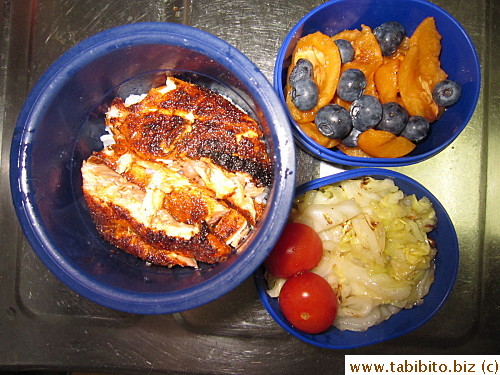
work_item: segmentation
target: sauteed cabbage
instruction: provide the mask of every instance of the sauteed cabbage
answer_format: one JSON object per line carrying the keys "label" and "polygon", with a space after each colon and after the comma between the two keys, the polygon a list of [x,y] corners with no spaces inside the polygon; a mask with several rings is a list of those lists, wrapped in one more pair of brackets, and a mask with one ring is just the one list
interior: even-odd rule
{"label": "sauteed cabbage", "polygon": [[[436,225],[436,216],[431,203],[426,197],[418,199],[413,195],[406,196],[390,179],[379,180],[367,177],[360,179],[348,180],[309,191],[295,201],[290,220],[307,224],[318,232],[322,240],[324,253],[321,261],[312,271],[325,278],[336,292],[339,299],[339,308],[334,325],[342,330],[362,331],[388,318],[402,309],[407,309],[422,303],[434,279],[434,259],[436,251],[427,235]],[[276,298],[285,280],[276,278],[268,274],[269,295]]]}

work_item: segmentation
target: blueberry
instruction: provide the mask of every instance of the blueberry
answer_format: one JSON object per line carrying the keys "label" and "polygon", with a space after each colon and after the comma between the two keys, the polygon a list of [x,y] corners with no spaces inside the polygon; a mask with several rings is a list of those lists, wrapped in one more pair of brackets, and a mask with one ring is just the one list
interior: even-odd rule
{"label": "blueberry", "polygon": [[405,108],[404,108],[399,104],[395,102],[389,102],[382,105],[382,118],[380,122],[376,125],[375,129],[380,130],[387,131],[399,135],[406,125],[408,120],[408,114]]}
{"label": "blueberry", "polygon": [[294,104],[299,110],[303,111],[307,111],[313,108],[318,102],[319,92],[317,84],[311,79],[303,79],[296,82],[291,91],[291,99]]}
{"label": "blueberry", "polygon": [[349,133],[347,137],[343,138],[341,142],[344,146],[349,147],[357,147],[358,145],[358,140],[359,136],[362,132],[355,128],[352,128],[351,132]]}
{"label": "blueberry", "polygon": [[346,137],[352,129],[352,122],[348,111],[340,105],[334,104],[323,106],[317,113],[315,119],[315,123],[320,133],[329,138],[338,139]]}
{"label": "blueberry", "polygon": [[383,56],[389,56],[393,54],[399,46],[403,40],[405,35],[405,30],[403,26],[398,22],[394,21],[390,21],[382,24],[377,27],[372,31],[379,44],[382,52]]}
{"label": "blueberry", "polygon": [[448,107],[456,103],[459,99],[461,95],[461,86],[457,83],[453,81],[449,80],[445,80],[436,84],[432,92],[432,96],[437,105],[444,107]]}
{"label": "blueberry", "polygon": [[344,39],[338,39],[334,41],[338,48],[341,56],[341,60],[342,64],[344,64],[350,62],[354,59],[354,50],[350,42]]}
{"label": "blueberry", "polygon": [[352,121],[353,126],[357,129],[361,131],[365,131],[372,128],[379,123],[382,117],[382,106],[379,100],[373,96],[369,95],[362,95],[360,98],[355,100],[352,104],[350,110]]}
{"label": "blueberry", "polygon": [[343,100],[350,102],[354,101],[362,95],[366,87],[366,78],[363,72],[358,69],[352,68],[344,71],[341,75],[338,83],[337,90],[337,95]]}
{"label": "blueberry", "polygon": [[298,81],[306,79],[313,79],[313,65],[309,60],[301,58],[296,63],[289,77],[289,82],[291,86],[294,86]]}
{"label": "blueberry", "polygon": [[411,141],[415,142],[419,142],[425,138],[429,134],[430,125],[428,121],[424,118],[420,116],[411,116],[408,120],[407,124],[403,131],[402,131],[401,135]]}

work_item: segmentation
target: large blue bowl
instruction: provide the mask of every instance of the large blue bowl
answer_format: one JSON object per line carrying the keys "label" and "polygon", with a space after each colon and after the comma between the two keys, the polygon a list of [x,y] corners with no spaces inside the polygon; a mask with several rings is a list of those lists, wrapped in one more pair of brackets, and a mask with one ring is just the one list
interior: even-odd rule
{"label": "large blue bowl", "polygon": [[[79,43],[59,58],[46,72],[31,91],[19,116],[12,141],[10,173],[13,202],[22,228],[33,249],[46,266],[64,283],[81,295],[100,304],[122,311],[147,314],[175,312],[196,307],[215,299],[237,286],[261,264],[281,232],[292,200],[295,183],[295,158],[291,131],[283,108],[272,86],[254,64],[232,46],[210,34],[187,26],[165,23],[140,23],[122,26],[99,33]],[[273,164],[274,181],[270,190],[267,208],[257,228],[243,246],[241,252],[232,256],[225,262],[196,269],[147,266],[143,261],[116,249],[99,236],[91,219],[82,196],[80,168],[83,160],[102,146],[98,138],[104,133],[103,114],[112,97],[146,92],[165,78],[165,74],[173,74],[220,91],[251,112],[260,123],[267,138]]]}
{"label": "large blue bowl", "polygon": [[437,227],[429,233],[429,237],[435,241],[437,250],[435,261],[435,280],[431,286],[429,292],[424,298],[424,303],[411,309],[401,311],[379,324],[369,328],[364,332],[341,331],[333,326],[323,333],[313,335],[302,332],[293,327],[282,314],[277,298],[271,298],[267,293],[267,285],[264,275],[264,268],[260,267],[255,273],[254,277],[260,298],[266,309],[281,327],[294,336],[308,343],[321,347],[332,349],[346,349],[364,346],[377,343],[404,335],[423,325],[438,311],[445,301],[453,288],[457,274],[459,262],[459,248],[455,229],[445,209],[435,197],[424,187],[416,181],[398,172],[379,168],[361,168],[321,178],[299,186],[296,192],[297,197],[310,190],[345,180],[370,176],[376,179],[392,179],[397,186],[407,195],[415,194],[417,198],[426,197],[430,199],[437,216]]}
{"label": "large blue bowl", "polygon": [[304,133],[289,114],[295,139],[302,148],[320,159],[344,165],[390,167],[408,165],[423,161],[442,151],[463,131],[474,112],[479,96],[481,79],[480,64],[473,43],[465,30],[448,12],[425,0],[333,0],[317,7],[298,21],[285,38],[278,53],[274,70],[274,85],[283,103],[285,103],[284,90],[287,70],[291,62],[291,56],[298,40],[303,36],[319,31],[331,36],[346,29],[359,29],[364,24],[373,28],[386,21],[398,21],[404,26],[407,34],[411,35],[420,22],[425,18],[431,16],[435,18],[438,30],[442,36],[442,50],[440,58],[442,67],[448,74],[449,78],[462,85],[462,96],[458,103],[448,109],[440,119],[432,124],[430,136],[422,142],[407,156],[399,158],[366,158],[349,156],[336,149],[328,149],[316,143]]}

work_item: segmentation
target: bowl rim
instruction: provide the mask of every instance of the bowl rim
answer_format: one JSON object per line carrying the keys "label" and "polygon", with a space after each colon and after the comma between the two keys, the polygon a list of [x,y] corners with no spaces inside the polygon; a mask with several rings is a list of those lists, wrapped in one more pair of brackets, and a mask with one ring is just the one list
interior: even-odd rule
{"label": "bowl rim", "polygon": [[[261,248],[271,249],[286,221],[277,209],[284,210],[291,207],[295,184],[295,149],[286,146],[292,138],[291,130],[283,107],[272,86],[256,65],[232,45],[205,31],[186,25],[164,22],[145,22],[118,26],[95,34],[83,40],[62,54],[43,74],[31,90],[22,108],[15,126],[11,145],[9,178],[13,205],[23,232],[34,251],[51,272],[74,291],[90,300],[114,309],[132,313],[147,314],[173,313],[197,307],[220,297],[242,283],[259,266],[268,254]],[[254,237],[255,244],[247,247],[227,269],[195,286],[172,292],[160,293],[147,293],[133,292],[103,283],[87,275],[61,253],[44,229],[40,227],[37,209],[30,201],[33,194],[29,179],[29,146],[34,138],[38,116],[43,115],[45,105],[55,95],[54,91],[63,86],[71,73],[100,57],[119,49],[142,44],[166,44],[192,49],[211,58],[233,73],[236,78],[245,83],[268,121],[271,131],[269,141],[276,153],[273,163],[275,177],[268,199],[267,215],[261,219],[259,234]]]}
{"label": "bowl rim", "polygon": [[460,31],[467,43],[464,48],[470,51],[474,60],[473,74],[478,77],[472,88],[474,98],[471,106],[463,118],[463,122],[456,133],[444,143],[427,152],[417,155],[392,158],[355,157],[343,154],[340,150],[331,150],[316,143],[299,127],[286,106],[286,102],[283,91],[282,70],[282,63],[285,59],[286,51],[295,36],[301,33],[302,28],[309,18],[323,11],[334,3],[350,2],[347,0],[330,0],[314,8],[300,19],[292,28],[285,37],[279,49],[275,62],[273,74],[273,84],[284,106],[291,125],[294,138],[302,149],[320,160],[351,166],[372,167],[394,167],[410,165],[421,162],[439,153],[449,146],[461,133],[467,125],[474,113],[478,102],[481,88],[481,71],[479,58],[474,43],[463,26],[448,12],[442,8],[425,0],[375,0],[371,2],[392,3],[417,3],[432,9],[446,18]]}
{"label": "bowl rim", "polygon": [[[430,191],[417,181],[406,175],[396,171],[382,168],[359,168],[318,178],[303,184],[297,188],[295,198],[310,190],[345,180],[359,178],[367,176],[375,176],[382,178],[399,179],[418,187],[422,194],[430,199],[434,207],[438,207],[450,228],[449,239],[450,247],[456,250],[447,259],[453,267],[448,273],[448,278],[445,288],[445,292],[427,313],[424,318],[417,322],[405,326],[405,328],[384,337],[368,337],[365,332],[341,331],[334,327],[323,333],[313,335],[302,332],[295,328],[271,306],[271,300],[278,300],[267,295],[267,285],[264,275],[265,270],[263,265],[254,272],[254,281],[260,299],[266,310],[271,316],[286,332],[307,343],[327,349],[351,349],[376,344],[405,335],[424,325],[438,312],[450,295],[457,278],[460,256],[458,238],[451,219],[443,206]],[[337,332],[341,334],[356,335],[360,338],[358,343],[345,344],[336,342],[325,342],[316,340],[318,336],[328,335]],[[412,309],[402,311],[399,313],[410,312]]]}

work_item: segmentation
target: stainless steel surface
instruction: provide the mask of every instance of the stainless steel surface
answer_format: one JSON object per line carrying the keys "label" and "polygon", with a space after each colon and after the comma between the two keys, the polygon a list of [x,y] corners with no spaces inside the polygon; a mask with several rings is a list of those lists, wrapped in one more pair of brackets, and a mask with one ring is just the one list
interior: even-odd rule
{"label": "stainless steel surface", "polygon": [[[210,32],[233,44],[249,57],[271,80],[275,56],[281,42],[292,25],[307,12],[322,2],[311,0],[159,1],[105,0],[2,0],[0,19],[0,123],[1,147],[0,214],[0,370],[45,369],[83,370],[131,373],[303,373],[313,366],[320,372],[342,373],[344,354],[472,354],[499,353],[498,340],[500,336],[500,231],[496,222],[500,206],[499,193],[500,131],[499,71],[500,49],[498,23],[500,8],[494,6],[496,0],[434,1],[453,15],[464,25],[477,47],[483,71],[483,87],[478,107],[467,128],[450,147],[432,159],[413,166],[396,168],[423,183],[441,200],[456,226],[461,249],[461,260],[457,284],[450,298],[443,308],[430,322],[409,335],[384,343],[349,351],[333,351],[317,348],[299,341],[281,330],[261,306],[251,279],[220,299],[199,308],[172,315],[142,316],[121,313],[97,305],[77,295],[62,284],[42,265],[25,240],[17,223],[11,202],[8,175],[10,141],[17,116],[30,89],[50,64],[75,43],[95,33],[120,24],[145,21],[163,21],[185,23]],[[299,183],[317,177],[331,169],[298,150]]]}

